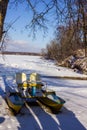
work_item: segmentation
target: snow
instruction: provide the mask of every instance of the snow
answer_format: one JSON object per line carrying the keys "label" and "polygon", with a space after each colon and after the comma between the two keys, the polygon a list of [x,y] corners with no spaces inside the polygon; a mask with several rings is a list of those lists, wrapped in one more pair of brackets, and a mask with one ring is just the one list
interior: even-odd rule
{"label": "snow", "polygon": [[[7,55],[3,57],[0,54],[0,130],[27,130],[86,130],[87,128],[87,80],[77,80],[65,78],[64,77],[83,78],[87,78],[87,75],[80,74],[75,72],[73,72],[73,70],[58,66],[55,66],[54,62],[52,61],[42,59],[38,56],[27,56],[11,55]],[[43,109],[39,106],[38,105],[34,106],[28,106],[28,108],[24,107],[22,108],[21,113],[15,116],[12,116],[8,111],[8,107],[5,102],[4,97],[6,92],[10,90],[16,90],[17,86],[15,80],[15,74],[18,72],[23,72],[27,74],[28,78],[30,73],[35,72],[39,73],[41,75],[42,81],[46,82],[49,89],[55,90],[57,95],[64,99],[66,102],[61,110],[62,111],[57,114],[53,114],[49,112],[45,109]],[[63,77],[63,78],[59,78],[59,77]]]}

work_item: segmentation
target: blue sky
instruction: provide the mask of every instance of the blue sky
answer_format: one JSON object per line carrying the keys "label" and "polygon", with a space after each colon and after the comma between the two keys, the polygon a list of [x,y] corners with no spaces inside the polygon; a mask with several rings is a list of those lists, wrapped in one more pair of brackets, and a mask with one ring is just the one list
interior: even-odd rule
{"label": "blue sky", "polygon": [[[55,23],[48,24],[48,33],[45,33],[45,37],[42,35],[44,35],[43,31],[38,30],[36,33],[36,37],[34,40],[32,35],[30,36],[31,31],[30,33],[30,31],[25,29],[25,26],[29,23],[32,16],[32,15],[31,11],[27,8],[26,9],[26,4],[24,3],[25,4],[21,4],[16,7],[12,4],[11,6],[11,3],[8,7],[7,15],[6,16],[5,23],[13,23],[17,18],[17,21],[12,25],[12,29],[11,27],[9,31],[9,36],[10,36],[12,40],[11,42],[10,40],[10,45],[12,41],[13,42],[12,44],[16,44],[15,43],[18,44],[22,42],[22,46],[23,44],[27,47],[26,48],[30,46],[31,45],[38,48],[44,48],[48,42],[49,43],[53,38],[54,32],[53,26],[55,26]],[[21,44],[20,45],[21,47]],[[14,48],[14,45],[13,46]]]}

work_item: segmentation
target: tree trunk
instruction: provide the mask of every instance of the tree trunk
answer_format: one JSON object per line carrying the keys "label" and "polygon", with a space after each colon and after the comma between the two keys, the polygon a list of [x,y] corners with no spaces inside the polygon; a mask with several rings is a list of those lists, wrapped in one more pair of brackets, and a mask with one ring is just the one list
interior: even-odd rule
{"label": "tree trunk", "polygon": [[0,0],[0,43],[3,35],[4,30],[3,32],[4,22],[5,18],[8,4],[9,0]]}

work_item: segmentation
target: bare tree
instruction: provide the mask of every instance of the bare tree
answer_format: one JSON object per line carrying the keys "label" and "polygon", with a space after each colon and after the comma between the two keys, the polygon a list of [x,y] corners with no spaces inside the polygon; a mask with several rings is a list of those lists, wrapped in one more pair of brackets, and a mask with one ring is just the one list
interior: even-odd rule
{"label": "bare tree", "polygon": [[80,11],[82,15],[82,21],[83,35],[83,40],[85,48],[85,55],[87,58],[87,2],[86,4],[87,0],[85,3],[85,1],[83,2],[80,0],[80,10],[82,11]]}
{"label": "bare tree", "polygon": [[[62,25],[69,25],[70,29],[73,24],[72,24],[77,22],[77,30],[81,29],[80,30],[84,33],[82,33],[84,38],[85,46],[87,46],[87,33],[86,35],[87,27],[87,0],[20,0],[22,1],[16,0],[0,0],[0,42],[1,40],[4,32],[3,28],[4,26],[4,22],[7,10],[8,3],[13,3],[17,5],[19,3],[26,2],[26,4],[32,12],[32,15],[31,24],[26,25],[26,28],[30,29],[31,27],[34,31],[34,34],[38,28],[41,29],[41,28],[46,30],[47,29],[47,25],[46,22],[50,21],[49,16],[48,18],[49,14],[52,18],[55,14],[55,23],[57,20],[57,26],[58,24],[58,23]],[[76,30],[76,26],[72,26],[75,27]],[[42,6],[41,7],[41,8],[38,7]]]}
{"label": "bare tree", "polygon": [[[55,22],[57,19],[61,19],[60,18],[63,13],[64,7],[63,8],[60,6],[64,1],[65,0],[62,0],[62,2],[61,4],[61,0],[48,0],[50,1],[44,0],[20,0],[22,1],[16,0],[0,0],[0,16],[1,14],[0,21],[1,30],[0,33],[0,41],[1,41],[3,33],[4,29],[3,31],[4,22],[7,10],[8,3],[10,4],[11,2],[11,6],[19,4],[23,2],[26,2],[26,4],[32,12],[32,16],[31,23],[27,25],[26,24],[26,28],[30,29],[30,28],[34,30],[35,33],[38,28],[40,29],[42,29],[46,30],[47,28],[47,22],[50,21],[48,16],[49,14],[51,18],[52,16],[53,18],[54,14],[56,15],[55,20],[56,18]],[[41,9],[40,7],[41,5]]]}
{"label": "bare tree", "polygon": [[4,22],[6,14],[8,4],[9,0],[0,0],[0,41],[1,41],[3,33],[4,33],[3,26],[4,28]]}
{"label": "bare tree", "polygon": [[80,32],[82,34],[81,38],[83,39],[83,43],[85,50],[85,56],[87,56],[87,0],[71,0],[67,1],[68,16],[70,16],[68,18],[69,24],[71,27],[73,22],[74,27],[73,25],[74,32],[77,31],[75,32]]}

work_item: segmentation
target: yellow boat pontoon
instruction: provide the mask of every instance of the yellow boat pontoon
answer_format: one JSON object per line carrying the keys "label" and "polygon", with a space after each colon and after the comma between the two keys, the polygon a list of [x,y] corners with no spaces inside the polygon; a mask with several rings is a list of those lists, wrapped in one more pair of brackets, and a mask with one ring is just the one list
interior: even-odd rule
{"label": "yellow boat pontoon", "polygon": [[61,109],[65,102],[63,99],[56,95],[57,94],[53,91],[47,91],[49,92],[45,91],[44,92],[43,91],[44,95],[45,96],[36,98],[42,103],[51,109],[53,113],[58,113],[60,109]]}
{"label": "yellow boat pontoon", "polygon": [[6,96],[6,100],[8,105],[13,111],[14,113],[18,113],[22,107],[24,103],[20,96],[15,92],[16,93],[10,93],[10,94]]}

